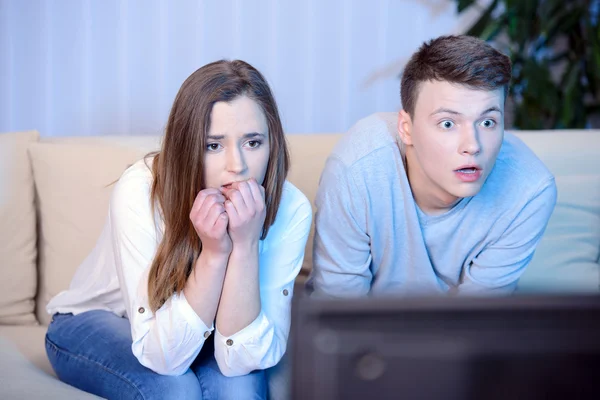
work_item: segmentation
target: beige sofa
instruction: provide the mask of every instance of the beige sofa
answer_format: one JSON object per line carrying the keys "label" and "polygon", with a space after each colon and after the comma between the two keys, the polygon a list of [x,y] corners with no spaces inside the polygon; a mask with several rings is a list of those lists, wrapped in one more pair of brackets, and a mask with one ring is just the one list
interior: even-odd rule
{"label": "beige sofa", "polygon": [[[159,137],[86,137],[40,138],[36,131],[0,134],[0,398],[88,398],[87,394],[63,384],[56,379],[47,359],[44,346],[44,334],[50,318],[45,311],[45,305],[51,297],[67,287],[76,268],[93,246],[104,221],[111,188],[108,184],[116,180],[126,167],[159,145]],[[517,133],[555,173],[558,189],[558,203],[535,258],[522,279],[519,291],[557,291],[598,292],[600,275],[600,131],[540,131]],[[313,201],[325,159],[341,134],[288,135],[292,158],[292,167],[289,179]],[[304,269],[298,280],[303,280],[311,267],[312,236],[307,246]]]}

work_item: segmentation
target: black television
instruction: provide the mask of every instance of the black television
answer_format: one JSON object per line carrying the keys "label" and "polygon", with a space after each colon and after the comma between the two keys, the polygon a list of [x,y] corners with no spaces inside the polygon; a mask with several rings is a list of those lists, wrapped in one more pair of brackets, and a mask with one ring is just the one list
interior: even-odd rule
{"label": "black television", "polygon": [[600,296],[566,296],[476,298],[374,298],[331,300],[300,297],[294,301],[290,349],[292,400],[380,399],[600,399]]}

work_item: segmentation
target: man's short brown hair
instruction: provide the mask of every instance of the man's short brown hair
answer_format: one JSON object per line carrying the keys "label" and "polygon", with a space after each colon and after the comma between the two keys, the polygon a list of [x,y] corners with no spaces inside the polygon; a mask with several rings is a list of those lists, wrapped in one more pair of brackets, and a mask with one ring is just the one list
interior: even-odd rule
{"label": "man's short brown hair", "polygon": [[509,57],[503,54],[484,41],[474,37],[462,35],[458,36],[453,35],[449,36],[442,36],[423,44],[415,54],[411,57],[404,70],[401,81],[401,99],[403,108],[412,118],[414,114],[420,83],[428,81],[444,81],[464,85],[473,89],[488,90],[494,90],[504,86],[505,99],[508,92],[509,83],[511,78],[511,62]]}

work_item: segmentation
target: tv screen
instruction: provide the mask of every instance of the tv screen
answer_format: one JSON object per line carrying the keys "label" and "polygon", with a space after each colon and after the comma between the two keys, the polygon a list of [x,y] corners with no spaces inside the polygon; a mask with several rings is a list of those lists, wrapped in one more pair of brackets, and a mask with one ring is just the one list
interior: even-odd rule
{"label": "tv screen", "polygon": [[293,310],[292,333],[290,337],[292,370],[292,398],[297,399],[589,399],[600,399],[600,296],[514,297],[499,298],[430,298],[426,299],[376,298],[330,300],[301,297],[296,300]]}

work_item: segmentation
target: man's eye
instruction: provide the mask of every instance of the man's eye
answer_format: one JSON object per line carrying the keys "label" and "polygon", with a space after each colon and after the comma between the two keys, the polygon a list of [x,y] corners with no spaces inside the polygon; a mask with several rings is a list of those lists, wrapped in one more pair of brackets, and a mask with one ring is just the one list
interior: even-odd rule
{"label": "man's eye", "polygon": [[445,129],[449,129],[453,127],[454,125],[455,124],[451,121],[447,120],[446,121],[442,121],[440,125],[441,125],[441,127]]}
{"label": "man's eye", "polygon": [[483,121],[482,124],[484,127],[489,128],[493,127],[497,124],[496,123],[494,120],[488,119]]}

